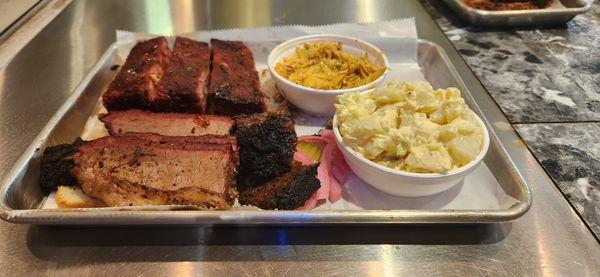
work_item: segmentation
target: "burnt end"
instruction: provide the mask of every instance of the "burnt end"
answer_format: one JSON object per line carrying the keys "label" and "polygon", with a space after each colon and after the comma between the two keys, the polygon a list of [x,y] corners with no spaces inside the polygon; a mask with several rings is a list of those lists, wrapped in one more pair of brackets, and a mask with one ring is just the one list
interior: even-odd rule
{"label": "burnt end", "polygon": [[293,210],[303,205],[320,187],[320,182],[316,177],[317,173],[318,163],[301,169],[295,174],[291,183],[281,193],[277,194],[275,201],[277,209],[288,210]]}
{"label": "burnt end", "polygon": [[289,117],[277,114],[264,113],[250,115],[240,116],[236,118],[237,129],[235,133],[239,147],[240,157],[240,170],[238,186],[238,190],[242,191],[248,187],[256,187],[278,176],[282,173],[287,172],[291,170],[292,162],[296,147],[297,139],[293,124]]}
{"label": "burnt end", "polygon": [[41,159],[40,170],[40,185],[43,189],[48,191],[56,188],[60,185],[78,185],[76,178],[71,174],[70,170],[75,166],[72,158],[78,146],[84,143],[79,137],[73,144],[62,144],[49,147],[45,149]]}
{"label": "burnt end", "polygon": [[285,173],[259,187],[250,188],[240,193],[239,201],[243,205],[250,205],[265,209],[292,210],[302,206],[320,187],[320,183],[316,176],[317,172],[318,164],[307,166],[302,165],[298,162],[294,162],[291,171]]}

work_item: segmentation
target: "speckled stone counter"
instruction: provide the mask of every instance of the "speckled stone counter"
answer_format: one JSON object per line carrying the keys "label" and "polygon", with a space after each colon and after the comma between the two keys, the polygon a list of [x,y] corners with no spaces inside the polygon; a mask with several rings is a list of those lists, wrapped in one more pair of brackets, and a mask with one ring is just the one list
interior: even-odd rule
{"label": "speckled stone counter", "polygon": [[422,0],[427,9],[504,112],[530,149],[556,183],[559,188],[595,234],[600,238],[600,4],[597,0],[587,13],[576,17],[566,25],[541,28],[503,28],[493,29],[469,26],[466,22],[462,21],[446,6],[438,0]]}

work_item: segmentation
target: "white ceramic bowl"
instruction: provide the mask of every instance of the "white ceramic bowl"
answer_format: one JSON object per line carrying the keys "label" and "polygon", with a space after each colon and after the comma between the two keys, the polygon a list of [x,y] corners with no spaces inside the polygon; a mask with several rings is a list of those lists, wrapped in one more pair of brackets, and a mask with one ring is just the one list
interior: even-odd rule
{"label": "white ceramic bowl", "polygon": [[337,114],[333,119],[333,128],[336,141],[344,156],[346,161],[354,173],[362,180],[379,190],[392,195],[406,197],[416,197],[432,195],[442,192],[458,184],[481,163],[487,152],[489,147],[489,133],[482,120],[476,116],[478,122],[483,131],[483,143],[482,150],[474,160],[463,166],[447,173],[414,173],[392,169],[371,161],[356,152],[344,143],[338,128],[337,119]]}
{"label": "white ceramic bowl", "polygon": [[[370,43],[355,38],[338,35],[319,34],[300,37],[286,41],[274,48],[270,53],[267,61],[269,70],[277,86],[287,100],[297,107],[308,113],[315,115],[332,115],[335,111],[334,105],[336,96],[348,92],[354,92],[363,91],[375,87],[383,82],[389,70],[389,66],[387,58],[384,53]],[[370,61],[375,65],[387,68],[385,72],[377,79],[360,87],[336,90],[328,90],[314,89],[296,84],[284,78],[275,71],[275,65],[280,62],[283,58],[291,55],[295,52],[296,46],[309,42],[325,42],[323,41],[338,42],[342,42],[342,51],[359,56],[366,54]]]}

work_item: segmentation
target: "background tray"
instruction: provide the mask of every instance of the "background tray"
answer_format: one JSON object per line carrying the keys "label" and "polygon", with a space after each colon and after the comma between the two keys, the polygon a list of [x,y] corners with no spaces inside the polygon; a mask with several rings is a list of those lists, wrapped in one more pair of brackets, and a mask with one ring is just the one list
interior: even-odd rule
{"label": "background tray", "polygon": [[461,0],[444,0],[457,14],[465,20],[474,25],[491,27],[514,26],[530,26],[553,25],[563,24],[569,21],[579,14],[587,12],[590,8],[591,4],[583,0],[551,0],[553,1],[550,7],[544,9],[526,10],[492,11],[481,10],[469,7]]}
{"label": "background tray", "polygon": [[[73,94],[55,115],[6,178],[0,195],[1,217],[7,221],[19,223],[95,225],[174,224],[246,224],[250,225],[263,224],[277,225],[286,224],[334,224],[341,223],[386,224],[417,223],[433,224],[442,223],[483,223],[508,221],[517,218],[526,212],[531,204],[531,195],[528,187],[513,166],[494,132],[490,133],[490,149],[486,158],[484,171],[495,179],[500,191],[517,200],[516,204],[496,209],[438,209],[424,205],[411,208],[376,210],[352,210],[268,211],[256,210],[214,211],[149,209],[144,207],[58,210],[60,209],[40,209],[46,196],[40,191],[38,183],[39,173],[39,156],[45,146],[69,142],[80,135],[83,127],[102,93],[116,72],[109,69],[114,65],[122,62],[116,53],[117,46],[113,44],[107,51]],[[466,101],[472,109],[482,117],[491,131],[490,123],[477,105],[441,49],[431,42],[419,41],[418,48],[418,62],[424,77],[435,87],[445,87],[454,86],[460,88]]]}

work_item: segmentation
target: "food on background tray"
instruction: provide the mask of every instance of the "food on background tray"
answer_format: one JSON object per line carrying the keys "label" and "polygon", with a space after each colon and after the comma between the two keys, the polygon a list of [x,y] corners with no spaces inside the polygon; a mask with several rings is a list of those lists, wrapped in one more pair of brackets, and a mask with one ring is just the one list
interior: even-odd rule
{"label": "food on background tray", "polygon": [[69,186],[59,186],[56,192],[55,197],[56,203],[59,208],[86,208],[105,207],[106,205],[102,202],[86,195],[79,187]]}
{"label": "food on background tray", "polygon": [[265,209],[269,209],[292,210],[304,205],[320,187],[320,181],[316,178],[318,164],[304,165],[298,162],[294,162],[290,171],[284,173],[268,181],[261,186],[248,188],[244,191],[240,192],[239,200],[242,205],[250,205]]}
{"label": "food on background tray", "polygon": [[296,84],[316,89],[331,90],[344,89],[358,87],[369,83],[377,79],[385,72],[386,68],[373,65],[366,55],[361,57],[350,54],[342,51],[342,44],[331,42],[316,42],[298,45],[294,54],[285,58],[280,62],[275,65],[275,71],[283,77]]}
{"label": "food on background tray", "polygon": [[483,130],[479,125],[475,115],[465,103],[458,89],[452,88],[434,90],[428,82],[411,82],[407,83],[393,82],[381,88],[364,93],[344,94],[337,97],[336,111],[339,129],[345,144],[366,158],[379,164],[402,171],[421,173],[437,173],[446,172],[463,166],[475,159],[482,149],[483,143]]}
{"label": "food on background tray", "polygon": [[96,198],[111,206],[152,205],[172,204],[191,205],[210,208],[225,209],[230,208],[237,194],[235,186],[236,170],[239,160],[235,138],[228,136],[205,136],[175,137],[150,134],[124,134],[126,135],[109,136],[85,143],[79,147],[73,157],[74,166],[71,172],[79,182],[86,195]]}
{"label": "food on background tray", "polygon": [[293,123],[289,117],[277,114],[267,113],[258,114],[242,115],[235,118],[236,122],[236,130],[235,134],[240,150],[240,166],[238,187],[240,191],[250,187],[255,187],[259,186],[283,173],[290,171],[296,147],[296,134]]}
{"label": "food on background tray", "polygon": [[153,39],[137,43],[130,52],[125,62],[116,76],[109,86],[106,92],[102,95],[104,106],[109,110],[144,109],[150,109],[152,104],[157,100],[161,93],[159,87],[159,83],[169,62],[170,52],[167,41],[165,37],[158,37]]}
{"label": "food on background tray", "polygon": [[187,136],[216,135],[226,135],[231,133],[235,123],[232,117],[225,116],[198,114],[176,113],[155,113],[138,110],[130,110],[126,111],[115,111],[98,117],[105,125],[110,135],[114,135],[124,133],[155,133],[168,136]]}
{"label": "food on background tray", "polygon": [[210,73],[210,52],[208,44],[203,42],[198,42],[187,38],[177,37],[175,41],[172,54],[168,65],[158,87],[161,92],[160,97],[156,100],[152,109],[160,111],[187,112],[204,113],[206,109],[209,77]]}
{"label": "food on background tray", "polygon": [[263,112],[266,108],[265,97],[260,89],[260,85],[258,73],[256,69],[252,53],[242,41],[227,41],[215,39],[211,39],[212,66],[209,91],[210,105],[211,112],[218,114],[228,114],[232,115]]}
{"label": "food on background tray", "polygon": [[494,11],[505,10],[522,10],[541,9],[546,8],[550,6],[553,0],[462,0],[465,4],[473,8],[484,10]]}

